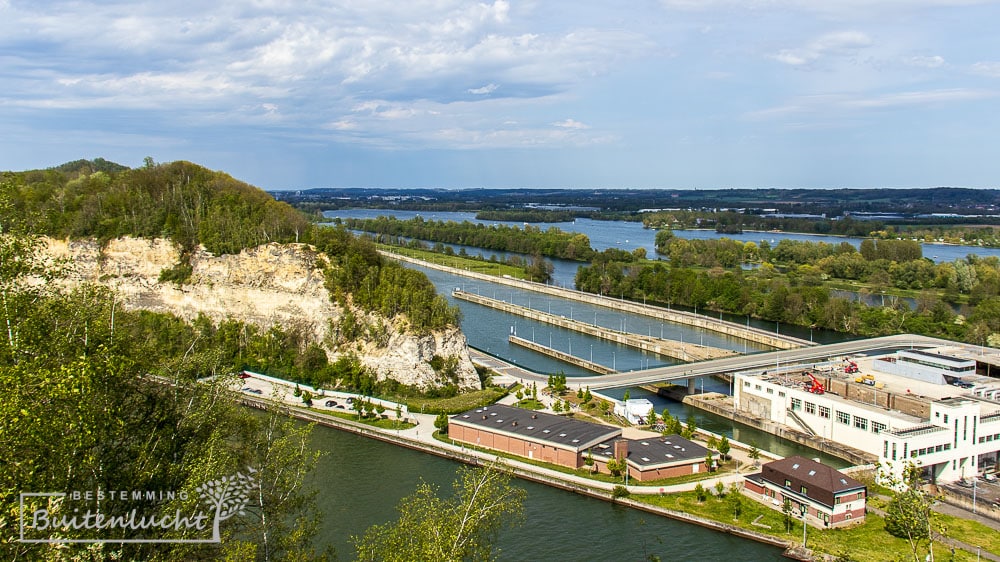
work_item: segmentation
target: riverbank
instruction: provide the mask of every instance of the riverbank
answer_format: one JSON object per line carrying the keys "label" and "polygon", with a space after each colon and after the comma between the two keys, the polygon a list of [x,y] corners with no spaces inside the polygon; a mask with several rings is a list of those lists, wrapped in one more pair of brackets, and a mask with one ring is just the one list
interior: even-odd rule
{"label": "riverbank", "polygon": [[743,482],[741,473],[732,473],[702,481],[663,486],[631,486],[593,480],[458,445],[441,442],[433,437],[435,416],[409,412],[405,420],[416,425],[408,429],[382,429],[360,422],[341,418],[298,405],[299,399],[291,395],[293,387],[275,383],[273,379],[265,381],[260,378],[253,387],[268,386],[271,393],[242,393],[241,402],[246,406],[262,410],[271,410],[279,406],[283,413],[297,419],[437,456],[475,466],[483,466],[499,461],[509,468],[515,477],[602,500],[615,503],[731,535],[786,549],[786,556],[801,560],[809,560],[798,552],[792,557],[794,545],[791,541],[761,532],[679,511],[668,509],[638,500],[614,497],[615,487],[625,488],[632,495],[662,495],[693,491],[699,483],[706,488],[714,488],[717,482],[728,488],[731,484]]}

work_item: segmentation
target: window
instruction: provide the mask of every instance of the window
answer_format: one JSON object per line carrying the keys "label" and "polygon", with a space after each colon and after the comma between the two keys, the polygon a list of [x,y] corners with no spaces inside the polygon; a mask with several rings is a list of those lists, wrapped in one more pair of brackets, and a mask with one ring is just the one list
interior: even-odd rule
{"label": "window", "polygon": [[843,497],[841,496],[837,496],[835,499],[835,504],[837,504],[838,505],[842,503]]}
{"label": "window", "polygon": [[773,394],[774,392],[773,388],[769,387],[766,389],[766,393],[769,394]]}
{"label": "window", "polygon": [[761,390],[761,386],[760,384],[756,384],[755,386],[755,390],[759,391]]}
{"label": "window", "polygon": [[802,402],[801,399],[796,398],[792,398],[791,401],[791,407],[792,411],[796,411],[801,410],[802,406]]}
{"label": "window", "polygon": [[747,388],[749,388],[751,385],[752,384],[748,381],[744,381],[743,386]]}
{"label": "window", "polygon": [[854,426],[861,430],[867,430],[868,424],[868,419],[856,416],[854,418]]}
{"label": "window", "polygon": [[819,406],[819,417],[829,419],[831,414],[831,411],[829,407],[823,406]]}
{"label": "window", "polygon": [[813,403],[809,402],[805,402],[805,411],[806,413],[815,415],[816,405]]}
{"label": "window", "polygon": [[858,492],[856,498],[858,500],[859,500],[863,499],[864,495],[864,492]]}
{"label": "window", "polygon": [[947,424],[948,422],[948,414],[944,414],[943,421],[943,423]]}
{"label": "window", "polygon": [[779,397],[783,397],[782,398],[786,396],[786,393],[783,391],[779,391],[778,393]]}
{"label": "window", "polygon": [[807,487],[803,485],[803,486],[800,487],[800,493],[804,495],[807,495]]}
{"label": "window", "polygon": [[786,479],[784,485],[786,488],[790,488],[791,484],[791,481],[788,479]]}
{"label": "window", "polygon": [[887,429],[887,425],[883,423],[875,421],[872,421],[872,431],[877,434],[883,432]]}
{"label": "window", "polygon": [[836,418],[838,422],[849,426],[851,416],[847,412],[837,411],[836,414]]}

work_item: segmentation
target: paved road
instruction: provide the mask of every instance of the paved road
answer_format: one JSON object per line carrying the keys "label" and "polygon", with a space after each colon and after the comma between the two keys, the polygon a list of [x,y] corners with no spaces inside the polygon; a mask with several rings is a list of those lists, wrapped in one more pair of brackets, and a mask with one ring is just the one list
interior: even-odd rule
{"label": "paved road", "polygon": [[[824,362],[829,359],[883,350],[911,347],[922,348],[963,345],[952,341],[918,335],[902,334],[890,336],[830,344],[792,350],[785,350],[678,365],[615,373],[610,375],[572,377],[567,381],[573,388],[587,386],[593,389],[638,385],[739,371],[777,367],[784,364],[798,364]],[[473,360],[493,368],[493,364],[499,365],[501,372],[524,380],[547,381],[547,374],[536,373],[475,350],[470,350]]]}

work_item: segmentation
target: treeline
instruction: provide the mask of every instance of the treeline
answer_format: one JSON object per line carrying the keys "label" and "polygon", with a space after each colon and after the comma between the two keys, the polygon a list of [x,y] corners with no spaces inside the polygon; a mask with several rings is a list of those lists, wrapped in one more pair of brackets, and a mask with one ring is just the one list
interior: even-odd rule
{"label": "treeline", "polygon": [[550,222],[570,222],[574,221],[578,214],[572,211],[558,210],[534,209],[521,208],[523,209],[503,209],[481,210],[476,215],[476,220],[537,223]]}
{"label": "treeline", "polygon": [[[343,305],[354,304],[366,311],[376,313],[387,319],[405,316],[414,332],[424,332],[457,325],[460,318],[458,308],[450,305],[444,297],[437,294],[435,287],[422,272],[406,268],[380,255],[372,241],[355,237],[342,226],[316,226],[312,232],[310,240],[318,250],[327,254],[331,260],[326,273],[327,285],[332,297]],[[341,322],[340,328],[343,338],[352,339],[367,331],[376,341],[386,333],[385,328],[375,328],[373,332],[364,327],[361,321],[348,314]]]}
{"label": "treeline", "polygon": [[18,220],[30,224],[34,233],[64,238],[94,237],[102,241],[124,236],[147,237],[167,237],[189,251],[199,243],[214,254],[237,253],[243,249],[270,242],[298,242],[308,227],[308,220],[291,206],[276,201],[264,192],[226,174],[183,161],[158,165],[147,159],[147,165],[137,169],[128,169],[102,160],[73,162],[53,169],[1,174],[0,182],[9,206],[0,217],[7,225]]}
{"label": "treeline", "polygon": [[[783,323],[818,327],[866,336],[909,332],[982,343],[1000,330],[1000,259],[969,256],[965,259],[936,264],[924,258],[892,261],[884,256],[904,257],[917,255],[905,241],[883,241],[867,246],[864,254],[847,243],[836,245],[785,240],[772,249],[766,243],[759,246],[727,239],[711,240],[671,239],[666,249],[671,262],[644,266],[633,263],[602,262],[579,268],[575,284],[579,290],[733,313]],[[859,298],[841,297],[823,284],[832,277],[863,282],[862,296],[878,295],[887,306],[868,306]],[[890,288],[919,290],[913,305],[883,293]],[[950,304],[961,300],[968,302],[959,315]],[[759,266],[745,271],[741,263],[759,261]]]}
{"label": "treeline", "polygon": [[838,235],[856,237],[867,237],[885,228],[885,223],[877,220],[857,220],[850,217],[826,218],[765,217],[758,214],[729,211],[722,212],[687,210],[673,210],[639,214],[635,217],[647,228],[694,229],[713,229],[720,233],[737,234],[745,230],[762,231],[776,230],[809,234]]}
{"label": "treeline", "polygon": [[579,233],[566,232],[554,227],[545,230],[527,225],[522,228],[503,225],[487,225],[480,223],[445,221],[425,221],[421,216],[404,222],[390,217],[379,217],[375,219],[347,219],[342,222],[348,228],[372,233],[413,238],[427,241],[466,245],[487,249],[581,261],[588,261],[594,253],[587,236]]}

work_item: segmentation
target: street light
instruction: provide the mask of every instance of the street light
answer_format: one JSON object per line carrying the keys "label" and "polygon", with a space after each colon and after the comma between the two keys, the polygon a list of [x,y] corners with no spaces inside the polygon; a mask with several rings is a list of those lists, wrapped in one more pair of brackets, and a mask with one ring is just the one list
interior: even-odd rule
{"label": "street light", "polygon": [[804,501],[800,505],[800,509],[802,517],[803,525],[803,540],[802,545],[804,549],[806,546],[806,533],[807,527],[806,518],[808,510],[808,506]]}

